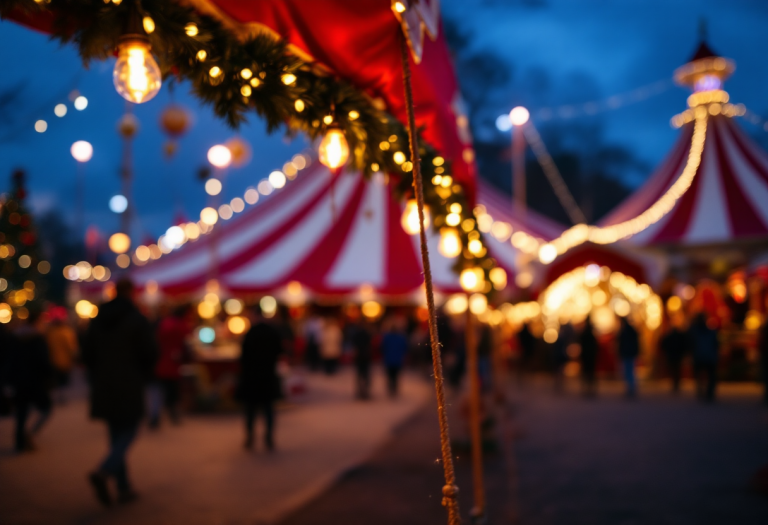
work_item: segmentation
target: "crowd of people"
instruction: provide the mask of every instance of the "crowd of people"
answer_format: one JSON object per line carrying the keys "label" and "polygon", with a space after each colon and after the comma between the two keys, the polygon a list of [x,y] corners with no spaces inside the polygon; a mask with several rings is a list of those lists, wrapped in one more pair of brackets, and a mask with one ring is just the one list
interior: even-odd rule
{"label": "crowd of people", "polygon": [[[176,305],[150,320],[134,300],[133,284],[127,279],[116,283],[114,298],[100,307],[97,317],[76,327],[69,323],[67,310],[56,306],[44,312],[30,308],[26,319],[15,319],[13,326],[0,326],[0,413],[15,415],[14,447],[20,454],[36,449],[35,437],[45,425],[56,403],[66,403],[65,389],[77,362],[83,366],[89,387],[90,416],[105,423],[110,451],[87,477],[97,498],[104,505],[130,502],[136,498],[125,458],[146,417],[150,429],[160,428],[164,411],[171,424],[180,423],[182,367],[192,359],[190,342],[199,321],[191,305]],[[279,371],[282,361],[333,377],[344,363],[352,366],[356,377],[352,395],[363,402],[372,398],[371,380],[373,364],[380,362],[385,373],[387,396],[398,397],[401,374],[407,363],[427,377],[432,373],[432,358],[426,321],[417,309],[392,309],[384,318],[373,320],[355,312],[334,308],[309,308],[300,322],[290,322],[283,308],[267,317],[256,307],[246,312],[251,326],[242,338],[234,396],[242,406],[244,418],[244,448],[251,450],[261,441],[266,452],[275,450],[276,403],[284,394],[283,379]],[[556,388],[562,391],[567,365],[577,362],[585,397],[597,396],[599,365],[606,347],[588,316],[580,329],[568,324],[561,327],[557,341],[545,346],[527,323],[516,334],[516,363],[522,378],[544,346],[551,354]],[[719,341],[717,331],[701,313],[685,325],[680,320],[672,322],[659,340],[674,393],[679,391],[689,355],[699,398],[707,403],[715,400],[718,371]],[[465,317],[439,314],[438,321],[444,367],[448,385],[459,390],[466,371]],[[641,352],[640,336],[630,320],[623,318],[612,340],[628,399],[637,396],[636,364]],[[504,345],[499,333],[486,324],[478,324],[476,338],[481,387],[487,391],[491,383],[494,349]],[[764,378],[768,379],[768,323],[762,327],[760,346]],[[263,419],[263,439],[256,439],[256,420]]]}

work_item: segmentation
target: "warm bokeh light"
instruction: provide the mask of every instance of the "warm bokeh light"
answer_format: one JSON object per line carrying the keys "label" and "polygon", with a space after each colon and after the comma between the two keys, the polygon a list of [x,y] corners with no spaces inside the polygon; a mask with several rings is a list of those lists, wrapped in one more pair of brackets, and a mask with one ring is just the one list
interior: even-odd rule
{"label": "warm bokeh light", "polygon": [[200,211],[200,218],[203,223],[207,225],[212,226],[216,224],[218,220],[218,213],[213,207],[207,207]]}
{"label": "warm bokeh light", "polygon": [[280,189],[284,187],[286,183],[286,178],[285,174],[278,170],[277,170],[270,173],[268,179],[271,185],[276,189]]}
{"label": "warm bokeh light", "polygon": [[118,57],[113,72],[113,81],[116,89],[121,96],[130,102],[138,104],[151,100],[159,91],[162,84],[162,76],[156,61],[150,52],[150,44],[145,40],[131,39],[118,44]]}
{"label": "warm bokeh light", "polygon": [[207,194],[213,196],[218,195],[222,190],[222,185],[221,181],[215,178],[209,178],[205,183],[204,187]]}
{"label": "warm bokeh light", "polygon": [[489,274],[489,278],[493,285],[496,290],[503,290],[507,285],[507,274],[505,270],[501,267],[497,267],[490,270]]}
{"label": "warm bokeh light", "polygon": [[81,96],[76,97],[73,104],[76,110],[81,111],[82,111],[87,108],[88,104],[88,100],[85,96],[79,95]]}
{"label": "warm bokeh light", "polygon": [[230,149],[223,145],[213,145],[208,151],[207,158],[211,165],[218,168],[223,169],[228,167],[232,161],[232,155]]}
{"label": "warm bokeh light", "polygon": [[445,227],[440,229],[440,241],[438,247],[439,253],[448,258],[454,258],[461,254],[462,248],[462,243],[457,230],[454,228]]}
{"label": "warm bokeh light", "polygon": [[488,305],[486,296],[480,293],[474,293],[469,298],[469,306],[470,312],[476,315],[482,315],[486,310]]}
{"label": "warm bokeh light", "polygon": [[468,300],[466,294],[461,293],[450,296],[444,305],[444,309],[448,314],[455,315],[463,313],[467,310],[468,306]]}
{"label": "warm bokeh light", "polygon": [[348,144],[343,131],[337,128],[330,128],[320,143],[318,150],[320,163],[334,170],[342,167],[347,161],[350,153]]}
{"label": "warm bokeh light", "polygon": [[259,303],[262,313],[265,317],[270,318],[274,316],[277,310],[277,302],[275,298],[271,296],[263,296]]}
{"label": "warm bokeh light", "polygon": [[123,254],[128,251],[131,245],[130,237],[126,233],[119,232],[110,236],[108,243],[110,250],[117,254]]}
{"label": "warm bokeh light", "polygon": [[[401,224],[405,232],[411,235],[417,235],[420,231],[419,225],[418,206],[417,201],[414,199],[407,200],[401,219]],[[429,227],[430,221],[430,216],[428,207],[424,206],[424,227],[425,231]]]}
{"label": "warm bokeh light", "polygon": [[87,162],[92,159],[93,151],[93,147],[89,142],[82,140],[74,142],[70,149],[71,153],[73,157],[77,161],[83,163]]}
{"label": "warm bokeh light", "polygon": [[544,264],[548,264],[554,261],[557,256],[557,248],[552,244],[548,243],[543,245],[539,249],[539,260]]}
{"label": "warm bokeh light", "polygon": [[470,292],[482,291],[485,283],[483,268],[467,268],[462,271],[460,275],[460,284],[463,290]]}
{"label": "warm bokeh light", "polygon": [[247,318],[238,315],[230,317],[227,321],[227,327],[232,334],[236,335],[240,335],[246,332],[250,327],[250,323]]}
{"label": "warm bokeh light", "polygon": [[240,314],[243,312],[244,306],[242,301],[236,298],[232,298],[227,300],[224,304],[224,309],[227,314],[231,316],[235,316]]}
{"label": "warm bokeh light", "polygon": [[509,119],[512,125],[517,126],[523,125],[528,122],[530,115],[529,111],[525,107],[517,106],[511,110],[509,115]]}
{"label": "warm bokeh light", "polygon": [[370,319],[375,319],[379,317],[383,312],[383,308],[381,304],[375,301],[367,301],[361,305],[361,310],[364,316]]}
{"label": "warm bokeh light", "polygon": [[48,126],[47,122],[44,120],[39,120],[35,122],[34,129],[39,133],[43,133],[47,130]]}

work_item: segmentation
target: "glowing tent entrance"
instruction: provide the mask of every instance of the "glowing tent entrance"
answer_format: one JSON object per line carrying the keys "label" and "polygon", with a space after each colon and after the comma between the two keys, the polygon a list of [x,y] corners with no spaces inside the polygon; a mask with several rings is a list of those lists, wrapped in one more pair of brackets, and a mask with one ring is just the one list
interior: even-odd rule
{"label": "glowing tent entrance", "polygon": [[[153,280],[162,292],[173,295],[202,293],[209,281],[216,280],[222,289],[241,296],[269,293],[310,296],[365,298],[374,294],[390,300],[407,299],[420,290],[423,279],[417,236],[409,236],[400,225],[404,207],[393,198],[383,175],[378,173],[368,182],[357,174],[342,174],[334,177],[328,169],[316,163],[283,188],[230,221],[217,224],[213,232],[160,259],[134,269],[132,274],[137,283],[145,285]],[[518,251],[510,242],[511,235],[518,230],[546,240],[560,232],[551,224],[534,216],[525,223],[512,215],[500,204],[509,201],[485,182],[478,186],[478,198],[503,226],[485,237],[485,243],[490,253],[505,270],[511,281]],[[430,257],[436,289],[443,293],[461,292],[457,273],[452,268],[456,260],[443,257],[438,250],[440,236],[430,230],[429,241]]]}

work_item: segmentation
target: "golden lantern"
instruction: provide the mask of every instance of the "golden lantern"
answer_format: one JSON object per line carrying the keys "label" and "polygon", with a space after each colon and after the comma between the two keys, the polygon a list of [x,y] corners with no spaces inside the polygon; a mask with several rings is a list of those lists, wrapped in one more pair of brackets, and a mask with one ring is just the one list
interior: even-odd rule
{"label": "golden lantern", "polygon": [[139,129],[139,122],[136,116],[131,113],[126,113],[120,118],[118,122],[117,127],[119,133],[123,138],[128,139],[133,138]]}
{"label": "golden lantern", "polygon": [[350,153],[348,144],[343,131],[339,128],[334,126],[329,129],[319,145],[318,153],[320,162],[326,166],[333,170],[337,170],[344,166],[348,159]]}
{"label": "golden lantern", "polygon": [[117,254],[124,254],[129,250],[131,243],[130,237],[124,233],[119,232],[114,234],[109,238],[108,243],[110,250]]}
{"label": "golden lantern", "polygon": [[231,154],[231,164],[237,168],[244,166],[251,160],[252,155],[252,151],[249,143],[240,137],[234,137],[225,143],[225,145],[229,150]]}
{"label": "golden lantern", "polygon": [[160,123],[161,127],[166,134],[173,138],[177,138],[183,135],[188,129],[190,122],[190,117],[189,113],[183,106],[176,104],[171,104],[163,110],[160,116]]}
{"label": "golden lantern", "polygon": [[[418,207],[417,201],[414,199],[407,200],[407,202],[401,218],[401,224],[405,232],[410,235],[414,235],[420,232],[419,224]],[[430,223],[430,218],[429,209],[426,205],[424,208],[424,229],[426,230]]]}
{"label": "golden lantern", "polygon": [[462,242],[456,229],[448,227],[440,228],[440,241],[438,246],[438,250],[445,258],[455,258],[462,252]]}

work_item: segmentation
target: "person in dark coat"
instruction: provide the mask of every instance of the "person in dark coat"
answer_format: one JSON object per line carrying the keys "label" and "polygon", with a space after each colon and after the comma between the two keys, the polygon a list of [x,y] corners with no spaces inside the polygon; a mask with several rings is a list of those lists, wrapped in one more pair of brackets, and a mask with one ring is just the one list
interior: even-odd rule
{"label": "person in dark coat", "polygon": [[633,399],[637,393],[637,387],[635,371],[635,362],[639,354],[639,338],[638,333],[626,317],[622,317],[620,322],[621,326],[618,338],[618,352],[622,363],[622,367],[626,384],[626,396]]}
{"label": "person in dark coat", "polygon": [[597,392],[597,388],[596,371],[599,348],[598,342],[593,330],[591,318],[587,316],[584,326],[579,337],[579,342],[581,347],[580,356],[581,371],[584,389],[584,395],[587,397],[594,397]]}
{"label": "person in dark coat", "polygon": [[718,334],[717,330],[709,326],[704,313],[699,313],[694,320],[689,330],[689,335],[692,346],[693,359],[697,385],[697,397],[704,402],[714,402],[716,389],[719,346]]}
{"label": "person in dark coat", "polygon": [[251,327],[243,339],[240,361],[240,375],[238,389],[238,396],[245,409],[246,438],[243,446],[248,449],[254,448],[254,425],[257,412],[262,412],[266,423],[265,446],[270,451],[274,449],[274,404],[280,395],[280,381],[277,371],[277,363],[282,351],[282,342],[280,334],[276,327],[265,321],[257,310],[253,315],[254,319]]}
{"label": "person in dark coat", "polygon": [[689,350],[689,339],[687,334],[678,324],[674,324],[661,340],[660,345],[663,354],[665,355],[672,383],[672,390],[675,394],[679,393],[682,375],[682,364],[685,357]]}
{"label": "person in dark coat", "polygon": [[354,351],[354,363],[356,371],[357,381],[356,397],[363,400],[370,399],[371,370],[372,356],[372,335],[368,326],[362,322],[350,325],[349,330],[349,343]]}
{"label": "person in dark coat", "polygon": [[104,420],[108,427],[110,447],[109,453],[96,471],[92,472],[89,479],[100,502],[108,507],[113,501],[108,481],[114,479],[117,485],[119,502],[128,502],[135,499],[136,495],[129,481],[125,457],[127,451],[135,439],[145,410],[145,386],[151,378],[158,354],[154,335],[150,323],[139,311],[133,301],[133,283],[125,278],[116,284],[116,298],[103,305],[88,327],[83,348],[83,360],[87,370],[90,387],[90,412],[92,418]]}
{"label": "person in dark coat", "polygon": [[536,349],[537,340],[531,331],[529,323],[525,322],[517,335],[520,352],[520,360],[519,377],[521,381],[523,378],[523,374],[531,370]]}
{"label": "person in dark coat", "polygon": [[408,351],[408,341],[406,336],[398,324],[398,319],[392,319],[388,329],[382,338],[381,345],[381,350],[386,372],[389,397],[396,397],[398,393],[399,377],[405,361]]}
{"label": "person in dark coat", "polygon": [[761,373],[761,377],[763,384],[764,392],[763,397],[765,405],[768,405],[768,320],[766,320],[761,327],[759,337],[759,353]]}
{"label": "person in dark coat", "polygon": [[[29,315],[13,332],[9,340],[8,371],[8,381],[13,393],[16,425],[15,430],[15,450],[19,453],[36,449],[32,439],[40,430],[49,417],[52,406],[50,391],[53,379],[53,369],[50,362],[48,347],[42,326],[42,319],[39,311],[30,309]],[[26,427],[32,409],[39,411],[39,417],[30,430]]]}

